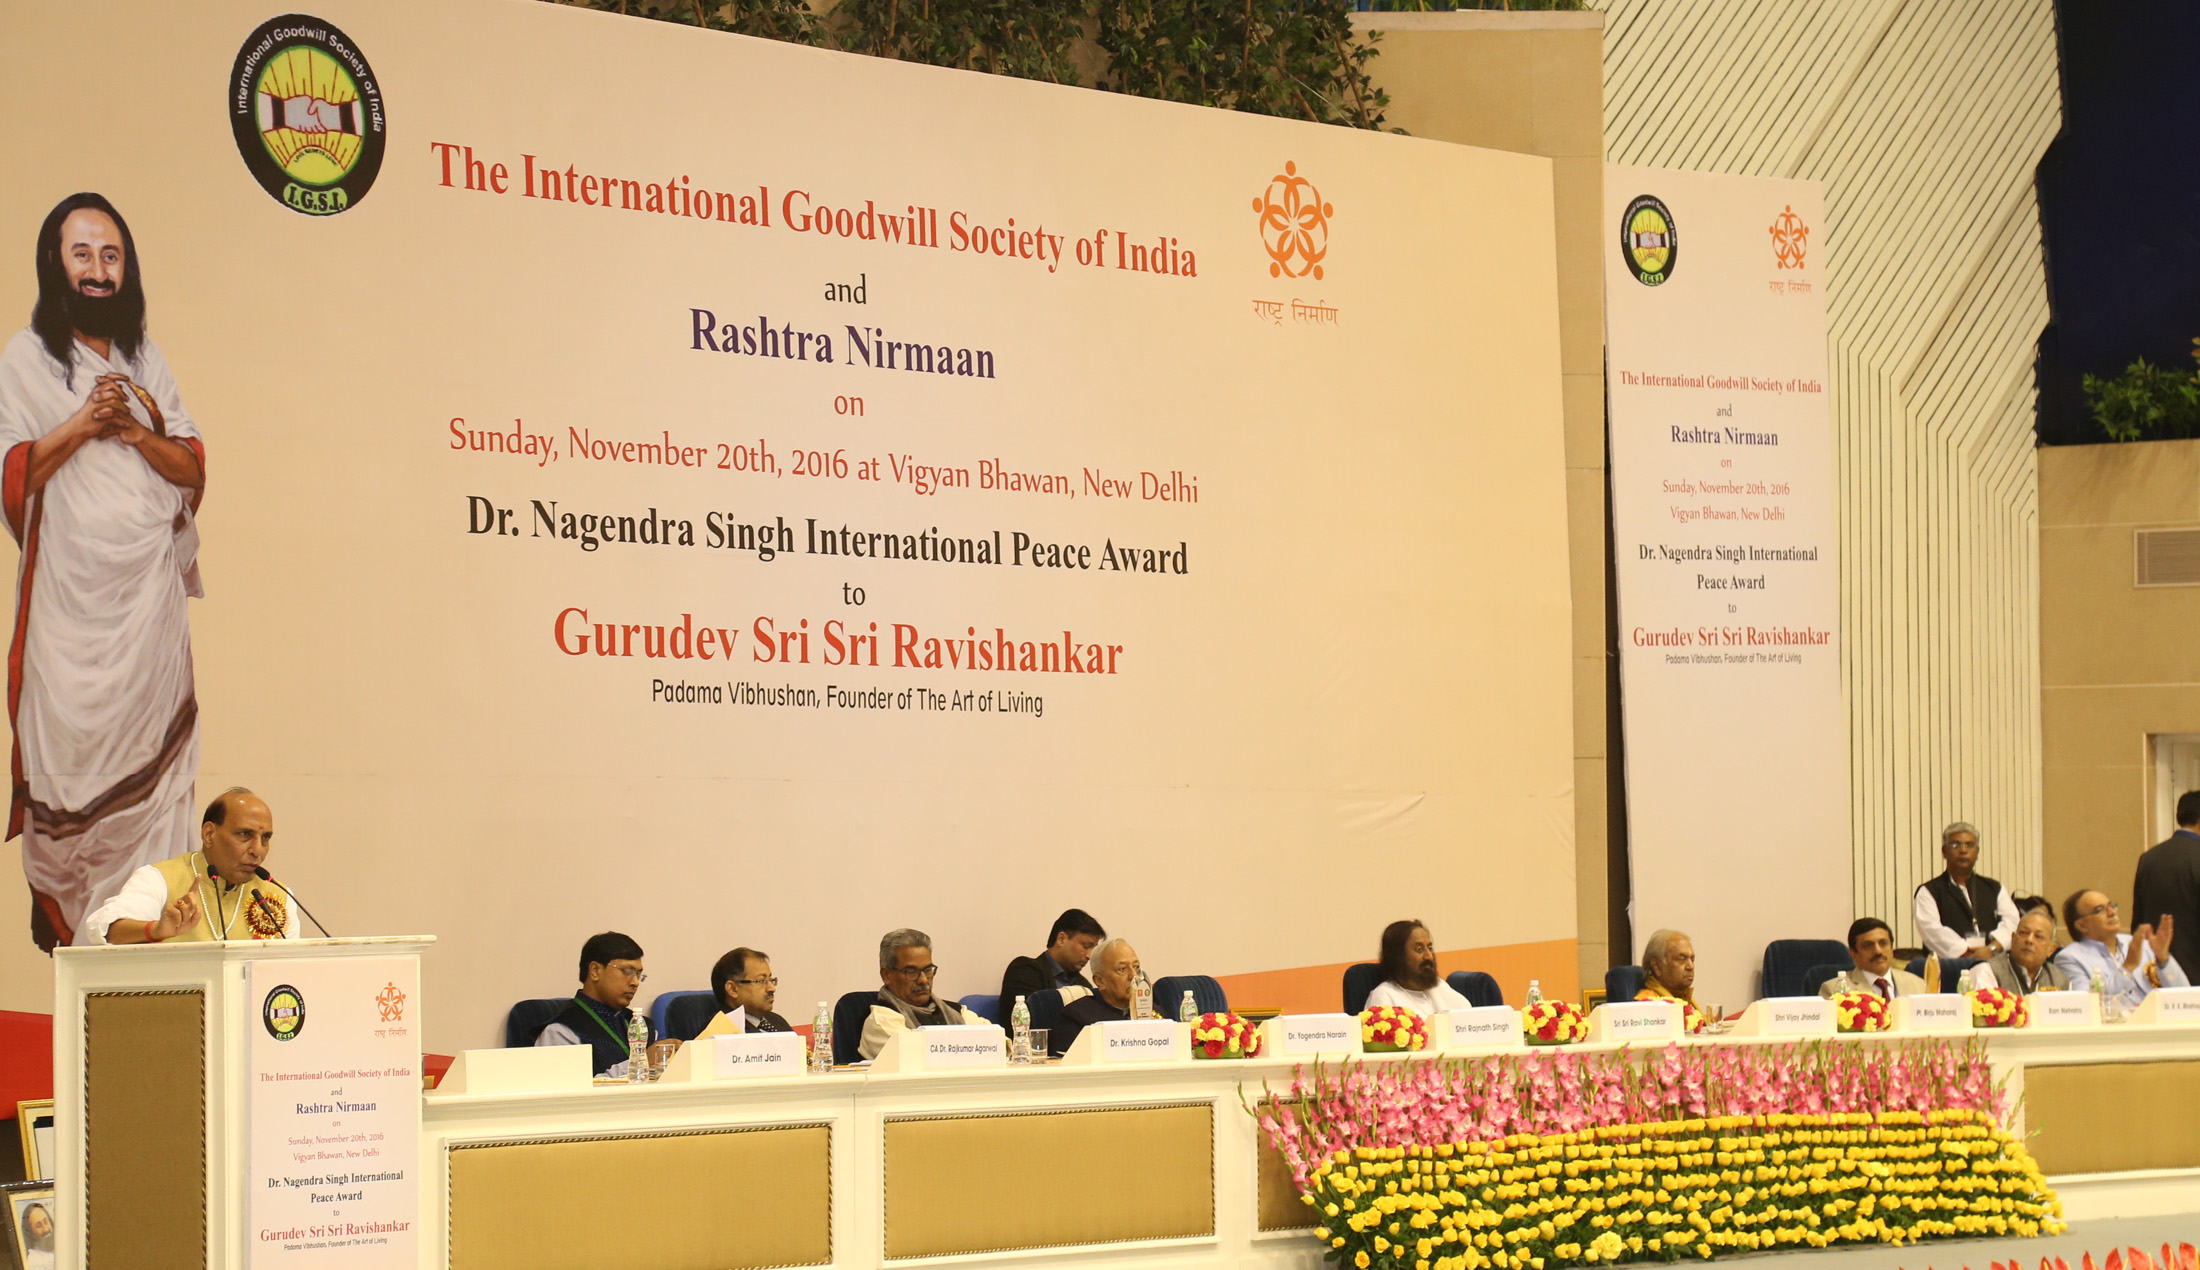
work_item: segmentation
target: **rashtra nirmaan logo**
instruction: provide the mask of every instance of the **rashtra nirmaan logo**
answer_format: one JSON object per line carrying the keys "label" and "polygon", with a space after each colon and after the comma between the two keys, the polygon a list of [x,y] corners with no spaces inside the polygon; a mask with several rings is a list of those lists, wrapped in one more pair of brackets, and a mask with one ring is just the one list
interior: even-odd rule
{"label": "rashtra nirmaan logo", "polygon": [[380,1020],[384,1022],[402,1022],[407,994],[391,981],[374,999],[380,1014]]}
{"label": "rashtra nirmaan logo", "polygon": [[1335,211],[1309,179],[1297,173],[1295,162],[1286,162],[1282,172],[1272,176],[1264,192],[1251,201],[1259,220],[1259,230],[1270,261],[1270,277],[1322,279],[1329,238],[1329,222]]}
{"label": "rashtra nirmaan logo", "polygon": [[1627,206],[1620,225],[1622,255],[1634,277],[1645,286],[1658,286],[1670,278],[1677,259],[1677,230],[1671,211],[1655,196],[1644,195],[1635,197]]}
{"label": "rashtra nirmaan logo", "polygon": [[1793,211],[1791,205],[1785,207],[1769,228],[1776,258],[1776,267],[1783,269],[1801,269],[1804,265],[1809,228]]}
{"label": "rashtra nirmaan logo", "polygon": [[260,25],[241,47],[229,81],[229,109],[235,141],[247,167],[269,195],[303,215],[333,215],[347,210],[367,194],[379,171],[387,142],[383,104],[371,67],[345,34],[319,17],[289,13]]}

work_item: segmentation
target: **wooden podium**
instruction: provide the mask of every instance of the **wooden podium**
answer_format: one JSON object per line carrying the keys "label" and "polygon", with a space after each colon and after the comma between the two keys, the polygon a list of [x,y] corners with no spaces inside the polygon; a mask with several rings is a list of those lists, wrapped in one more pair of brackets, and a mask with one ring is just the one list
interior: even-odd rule
{"label": "wooden podium", "polygon": [[[433,936],[395,936],[351,939],[202,942],[56,949],[54,1067],[59,1270],[240,1270],[259,1261],[247,1224],[248,1093],[251,1029],[263,1027],[265,1008],[248,990],[250,967],[258,961],[408,958],[414,964]],[[409,1036],[420,1036],[416,1001],[410,1003]]]}

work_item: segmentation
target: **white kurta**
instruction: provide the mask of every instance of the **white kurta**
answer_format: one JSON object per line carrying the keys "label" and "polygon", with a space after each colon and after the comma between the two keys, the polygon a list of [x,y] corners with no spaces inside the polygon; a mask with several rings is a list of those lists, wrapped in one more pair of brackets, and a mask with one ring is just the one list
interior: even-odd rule
{"label": "white kurta", "polygon": [[[95,439],[82,445],[33,497],[23,494],[29,444],[55,429],[80,408],[104,373],[124,373],[159,406],[168,438],[195,442],[200,438],[160,350],[147,340],[134,361],[104,358],[79,341],[71,380],[27,328],[0,349],[0,481],[9,529],[23,548],[10,665],[10,704],[16,745],[10,830],[22,833],[24,869],[36,896],[78,942],[91,942],[83,921],[90,910],[119,891],[134,869],[193,849],[192,800],[200,755],[186,597],[197,592],[192,494],[161,477],[136,450],[116,438]],[[150,427],[152,414],[132,394],[132,411]]]}
{"label": "white kurta", "polygon": [[1367,1009],[1379,1006],[1403,1006],[1427,1018],[1439,1013],[1472,1009],[1472,1003],[1440,979],[1431,990],[1425,992],[1409,989],[1393,981],[1385,981],[1372,990],[1366,1002]]}
{"label": "white kurta", "polygon": [[[168,902],[168,883],[156,867],[148,865],[135,870],[120,888],[91,911],[77,942],[81,944],[107,944],[106,933],[116,920],[128,919],[149,923],[158,921]],[[252,929],[244,914],[249,900],[239,890],[201,878],[196,891],[209,928],[222,932],[222,938],[252,938]],[[294,900],[284,906],[286,920],[283,938],[298,937],[298,911]],[[282,894],[280,886],[270,884],[266,889],[272,894]]]}

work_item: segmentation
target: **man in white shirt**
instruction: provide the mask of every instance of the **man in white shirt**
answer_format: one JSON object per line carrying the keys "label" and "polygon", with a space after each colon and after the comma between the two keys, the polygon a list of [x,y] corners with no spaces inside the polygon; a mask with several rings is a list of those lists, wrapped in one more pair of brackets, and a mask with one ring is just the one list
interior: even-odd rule
{"label": "man in white shirt", "polygon": [[1893,944],[1891,930],[1885,922],[1875,917],[1864,917],[1852,923],[1847,940],[1855,967],[1830,979],[1820,989],[1821,997],[1831,998],[1845,992],[1858,991],[1874,992],[1889,1003],[1897,996],[1923,994],[1928,990],[1924,980],[1893,964]]}
{"label": "man in white shirt", "polygon": [[286,891],[263,867],[272,849],[272,814],[266,803],[249,790],[237,786],[216,797],[202,813],[200,849],[135,870],[123,887],[88,916],[84,930],[87,942],[115,944],[295,937],[298,917]]}
{"label": "man in white shirt", "polygon": [[85,919],[139,867],[190,851],[199,736],[186,599],[199,594],[194,516],[204,488],[205,449],[161,352],[145,334],[145,300],[134,242],[118,211],[98,194],[76,194],[56,205],[39,231],[36,258],[39,294],[30,325],[0,348],[0,512],[19,546],[18,615],[10,656],[9,701],[16,751],[7,836],[22,836],[22,863],[34,898],[32,932],[42,947],[101,941]]}
{"label": "man in white shirt", "polygon": [[1978,832],[1969,823],[1956,822],[1943,829],[1941,849],[1946,867],[1942,873],[1917,887],[1913,894],[1913,918],[1924,946],[1943,958],[1962,957],[1984,960],[2006,949],[2017,924],[2018,910],[2009,892],[1996,881],[1974,872],[1980,854]]}
{"label": "man in white shirt", "polygon": [[2055,954],[2055,962],[2068,976],[2072,989],[2087,989],[2096,973],[2103,979],[2103,1005],[2128,1009],[2137,1007],[2157,986],[2190,987],[2189,977],[2170,954],[2175,919],[2165,914],[2159,928],[2141,923],[2132,934],[2121,933],[2119,907],[2103,892],[2088,890],[2071,895],[2064,904],[2065,924],[2075,940]]}
{"label": "man in white shirt", "polygon": [[1412,1010],[1424,1017],[1472,1008],[1472,1003],[1440,978],[1431,932],[1417,920],[1393,921],[1382,933],[1378,957],[1384,980],[1370,993],[1365,1007],[1401,1006]]}

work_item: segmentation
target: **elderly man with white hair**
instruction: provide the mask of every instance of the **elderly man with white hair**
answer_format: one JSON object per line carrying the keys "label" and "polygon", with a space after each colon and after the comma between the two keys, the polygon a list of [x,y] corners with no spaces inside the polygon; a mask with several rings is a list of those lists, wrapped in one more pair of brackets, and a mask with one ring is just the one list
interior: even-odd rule
{"label": "elderly man with white hair", "polygon": [[1108,938],[1098,945],[1091,958],[1093,993],[1079,998],[1065,1006],[1049,1037],[1049,1052],[1056,1057],[1064,1054],[1083,1028],[1104,1022],[1128,1020],[1131,1016],[1133,989],[1141,967],[1135,950],[1124,938]]}
{"label": "elderly man with white hair", "polygon": [[1644,987],[1636,994],[1636,1000],[1669,1000],[1692,1004],[1695,958],[1692,943],[1686,935],[1675,930],[1659,929],[1645,941],[1641,964],[1645,975]]}
{"label": "elderly man with white hair", "polygon": [[1942,873],[1917,887],[1913,896],[1913,919],[1925,948],[1943,957],[1967,957],[1984,960],[2007,949],[2020,917],[2011,895],[1997,881],[1974,872],[1980,853],[1980,836],[1974,825],[1958,821],[1947,826],[1941,833],[1941,850],[1946,867]]}

